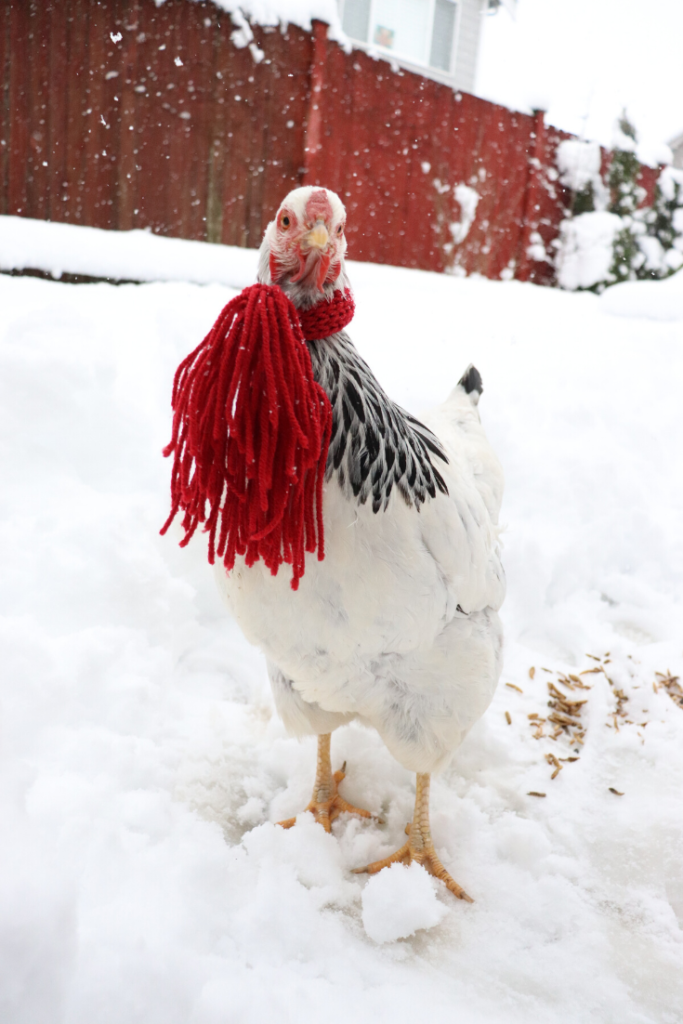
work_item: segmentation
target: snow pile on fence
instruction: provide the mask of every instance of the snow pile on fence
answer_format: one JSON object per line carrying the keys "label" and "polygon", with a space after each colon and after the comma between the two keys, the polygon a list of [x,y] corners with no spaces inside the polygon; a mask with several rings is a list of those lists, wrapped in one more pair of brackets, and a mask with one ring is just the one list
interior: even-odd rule
{"label": "snow pile on fence", "polygon": [[456,200],[459,204],[461,213],[459,221],[450,224],[449,228],[454,244],[458,245],[466,238],[475,219],[479,196],[475,189],[463,183],[455,185],[453,191]]}
{"label": "snow pile on fence", "polygon": [[[330,28],[329,34],[331,38],[346,41],[346,37],[342,30],[337,0],[211,0],[216,6],[234,16],[233,20],[238,27],[237,32],[244,31],[245,19],[252,23],[266,26],[294,24],[306,30],[311,30],[313,20],[319,20],[326,23]],[[247,37],[243,40],[238,38],[237,45],[247,45],[252,41]],[[155,0],[158,7],[166,0]]]}
{"label": "snow pile on fence", "polygon": [[600,175],[602,155],[600,143],[575,139],[565,139],[560,142],[557,148],[556,160],[560,175],[560,182],[574,193],[580,193],[591,187],[594,191],[596,209],[601,210],[605,208],[608,196]]}
{"label": "snow pile on fence", "polygon": [[[157,534],[169,508],[169,467],[159,451],[170,435],[170,386],[177,362],[202,338],[234,290],[216,284],[74,285],[0,275],[1,550],[0,629],[2,640],[0,779],[0,1017],[4,1024],[209,1024],[271,1021],[339,1024],[429,1019],[430,1024],[591,1024],[596,1021],[674,1024],[683,1004],[683,813],[683,713],[673,676],[683,676],[680,629],[683,576],[681,475],[683,359],[679,325],[605,314],[606,297],[351,263],[357,310],[350,332],[389,393],[414,412],[443,399],[471,359],[484,375],[481,415],[505,469],[506,654],[503,676],[494,703],[432,789],[432,826],[438,854],[477,902],[466,907],[412,868],[370,880],[351,869],[398,848],[412,811],[414,778],[393,761],[375,734],[354,725],[333,736],[333,765],[348,761],[344,796],[383,814],[385,824],[342,818],[329,836],[308,817],[287,833],[272,823],[302,809],[310,797],[316,744],[288,739],[273,711],[262,657],[247,645],[219,601],[201,542],[184,549]],[[673,280],[639,287],[642,315],[657,309]],[[556,690],[570,699],[576,727],[565,727]],[[251,279],[254,253],[241,251],[240,280]],[[195,264],[195,245],[182,242],[185,267]],[[139,264],[116,269],[123,278],[139,276]],[[84,259],[80,272],[102,273]]]}

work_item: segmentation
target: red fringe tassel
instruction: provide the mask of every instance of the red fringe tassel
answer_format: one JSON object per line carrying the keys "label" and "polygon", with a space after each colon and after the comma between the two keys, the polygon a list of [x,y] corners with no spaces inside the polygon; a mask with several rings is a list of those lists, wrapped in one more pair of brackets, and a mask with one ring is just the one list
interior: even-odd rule
{"label": "red fringe tassel", "polygon": [[330,401],[315,379],[296,308],[278,286],[253,285],[227,304],[203,342],[180,364],[174,378],[172,405],[174,412],[172,439],[162,453],[174,456],[171,487],[172,510],[160,533],[165,533],[178,512],[182,510],[185,535],[180,546],[186,546],[201,523],[209,534],[209,561],[213,564],[217,555],[231,571],[237,555],[244,556],[249,567],[261,558],[274,576],[283,562],[292,565],[292,589],[296,590],[304,573],[305,552],[318,552],[318,560],[324,559],[322,491],[332,420]]}

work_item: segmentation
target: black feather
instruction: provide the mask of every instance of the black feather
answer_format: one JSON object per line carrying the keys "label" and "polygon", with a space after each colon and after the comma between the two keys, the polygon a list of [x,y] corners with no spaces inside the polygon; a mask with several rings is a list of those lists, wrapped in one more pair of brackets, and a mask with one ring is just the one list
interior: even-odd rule
{"label": "black feather", "polygon": [[333,465],[335,470],[339,469],[345,451],[347,434],[343,431],[341,431],[338,443],[333,456]]}
{"label": "black feather", "polygon": [[361,398],[353,383],[347,379],[345,387],[346,395],[350,402],[360,421],[364,423],[365,421],[365,409]]}
{"label": "black feather", "polygon": [[436,483],[439,489],[443,494],[448,495],[449,491],[445,482],[438,471],[435,469],[433,470]]}
{"label": "black feather", "polygon": [[423,433],[419,435],[421,441],[429,448],[429,450],[447,464],[449,464],[449,461],[442,448],[431,440],[429,436],[425,436]]}
{"label": "black feather", "polygon": [[365,439],[366,445],[371,462],[375,461],[379,455],[380,450],[379,443],[377,436],[370,425],[366,425]]}
{"label": "black feather", "polygon": [[476,391],[480,396],[483,391],[483,384],[481,375],[474,365],[470,364],[461,378],[458,383],[465,391],[468,394]]}
{"label": "black feather", "polygon": [[325,474],[328,481],[335,476],[342,491],[362,504],[371,499],[374,514],[387,509],[395,485],[407,505],[418,510],[425,501],[436,498],[437,490],[447,495],[447,486],[431,460],[436,457],[447,464],[448,460],[438,439],[427,427],[389,399],[366,364],[357,353],[344,332],[340,332],[319,345],[309,344],[315,378],[325,390],[332,406],[332,435]]}
{"label": "black feather", "polygon": [[344,428],[347,433],[349,432],[353,421],[353,417],[352,412],[347,403],[345,398],[342,403],[343,417],[344,424]]}

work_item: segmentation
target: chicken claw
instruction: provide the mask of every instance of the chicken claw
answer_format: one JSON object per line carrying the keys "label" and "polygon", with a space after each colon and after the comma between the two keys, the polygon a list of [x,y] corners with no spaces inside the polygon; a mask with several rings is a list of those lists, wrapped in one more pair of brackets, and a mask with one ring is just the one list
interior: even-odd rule
{"label": "chicken claw", "polygon": [[429,784],[430,778],[428,774],[417,774],[415,811],[413,823],[406,826],[408,841],[395,853],[361,868],[355,869],[354,873],[364,873],[375,874],[394,863],[402,863],[408,865],[414,861],[420,864],[433,876],[440,879],[456,897],[470,903],[475,902],[455,881],[445,869],[437,855],[431,836],[429,820]]}
{"label": "chicken claw", "polygon": [[[318,736],[318,752],[316,777],[312,799],[304,810],[313,814],[316,821],[322,825],[326,832],[331,832],[331,823],[344,812],[358,815],[365,818],[377,818],[370,812],[348,803],[338,792],[338,786],[345,777],[346,761],[341,769],[332,774],[330,760],[330,733]],[[296,816],[276,823],[286,829],[291,828],[296,822]]]}

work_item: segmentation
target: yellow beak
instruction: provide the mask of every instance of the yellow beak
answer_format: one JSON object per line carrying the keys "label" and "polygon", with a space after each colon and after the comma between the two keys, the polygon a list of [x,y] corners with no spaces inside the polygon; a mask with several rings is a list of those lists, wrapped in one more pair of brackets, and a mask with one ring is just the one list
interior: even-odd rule
{"label": "yellow beak", "polygon": [[327,246],[329,239],[329,234],[324,224],[318,222],[314,228],[309,231],[305,237],[306,242],[310,247],[322,250]]}

